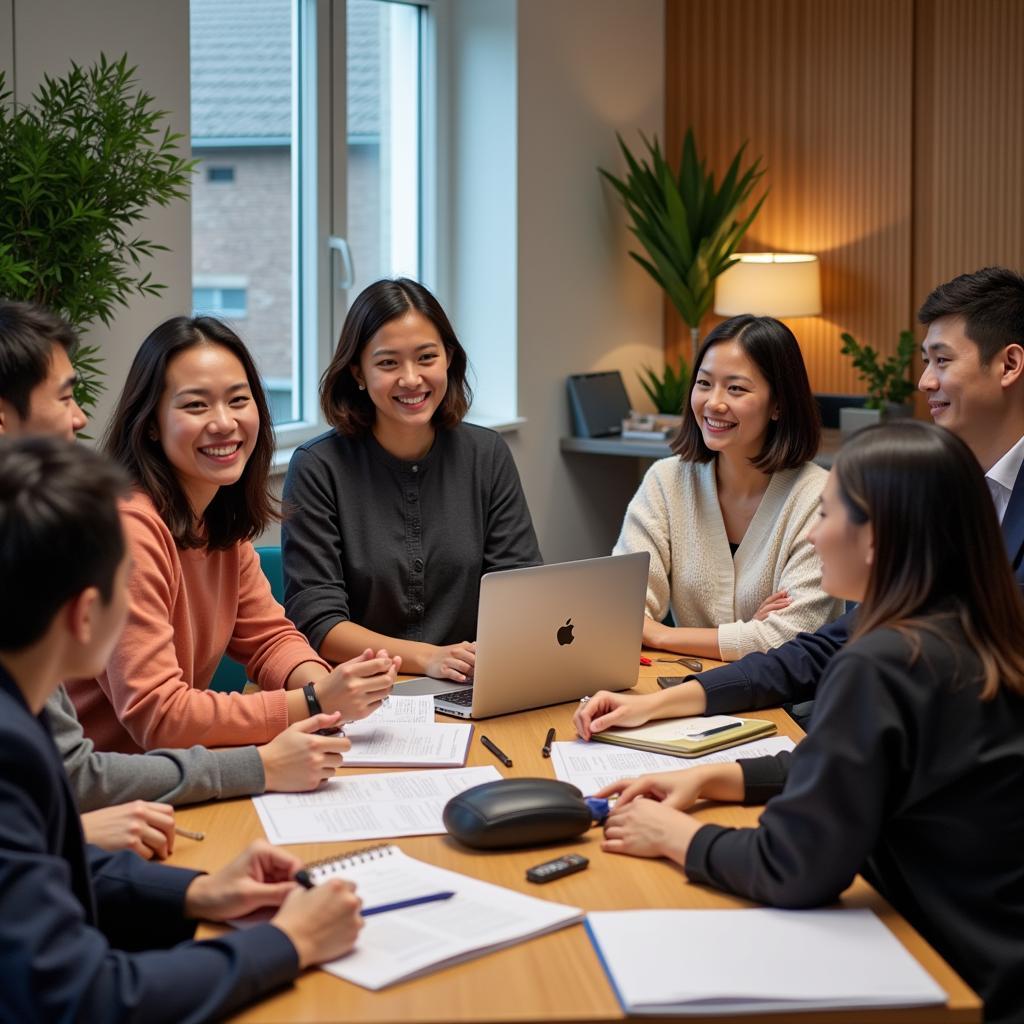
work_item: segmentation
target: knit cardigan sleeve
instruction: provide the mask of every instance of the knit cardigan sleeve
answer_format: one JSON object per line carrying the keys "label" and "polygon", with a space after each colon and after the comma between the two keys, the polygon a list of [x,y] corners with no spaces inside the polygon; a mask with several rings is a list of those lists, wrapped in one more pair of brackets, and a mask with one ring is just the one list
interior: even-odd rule
{"label": "knit cardigan sleeve", "polygon": [[612,552],[617,555],[647,551],[650,555],[650,561],[645,613],[656,621],[662,621],[668,612],[670,599],[670,580],[672,571],[671,512],[669,505],[672,497],[666,490],[658,462],[648,470],[639,488],[627,508],[620,535]]}

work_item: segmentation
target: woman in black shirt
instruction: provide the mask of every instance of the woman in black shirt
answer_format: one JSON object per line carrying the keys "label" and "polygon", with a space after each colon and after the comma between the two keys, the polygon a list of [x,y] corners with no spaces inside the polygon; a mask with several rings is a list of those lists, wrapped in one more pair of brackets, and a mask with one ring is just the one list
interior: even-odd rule
{"label": "woman in black shirt", "polygon": [[[834,902],[860,871],[985,999],[987,1021],[1024,1020],[1024,732],[1024,602],[1009,570],[998,522],[980,468],[966,446],[947,430],[911,421],[864,430],[843,447],[822,496],[820,519],[810,534],[823,562],[823,587],[834,596],[861,601],[852,641],[829,663],[807,736],[792,755],[657,775],[613,785],[602,795],[621,794],[606,827],[605,850],[644,856],[667,856],[683,866],[689,878],[776,906],[807,907]],[[774,796],[754,829],[729,829],[702,823],[684,811],[699,799],[762,801]]]}
{"label": "woman in black shirt", "polygon": [[401,656],[404,670],[463,682],[473,672],[479,583],[485,572],[539,564],[542,559],[519,478],[508,447],[498,433],[462,422],[471,397],[466,381],[467,356],[440,304],[424,286],[407,279],[377,281],[358,295],[346,318],[336,352],[320,386],[321,405],[332,430],[296,449],[284,487],[283,557],[287,614],[326,660],[340,663],[370,647]]}

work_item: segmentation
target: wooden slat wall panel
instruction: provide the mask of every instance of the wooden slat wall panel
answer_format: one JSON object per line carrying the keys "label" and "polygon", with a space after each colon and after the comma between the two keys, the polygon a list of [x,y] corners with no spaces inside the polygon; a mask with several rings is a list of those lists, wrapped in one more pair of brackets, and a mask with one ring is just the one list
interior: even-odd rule
{"label": "wooden slat wall panel", "polygon": [[[894,348],[898,332],[910,323],[911,251],[913,0],[666,0],[666,147],[674,157],[688,124],[694,128],[699,149],[713,167],[721,170],[743,139],[749,139],[748,153],[765,158],[771,193],[741,248],[748,250],[810,251],[822,259],[823,317],[794,319],[815,391],[856,393],[862,390],[848,362],[838,351],[843,329],[887,352]],[[688,333],[671,309],[667,314],[666,353],[670,358]]]}
{"label": "wooden slat wall panel", "polygon": [[914,219],[914,308],[934,286],[957,274],[1000,263],[1024,271],[1024,4],[1019,0],[918,0],[916,13]]}

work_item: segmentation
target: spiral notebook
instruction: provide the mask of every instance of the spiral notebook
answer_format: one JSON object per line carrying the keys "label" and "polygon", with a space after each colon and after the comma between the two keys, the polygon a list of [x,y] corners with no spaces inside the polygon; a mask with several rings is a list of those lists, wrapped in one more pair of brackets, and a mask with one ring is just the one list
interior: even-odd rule
{"label": "spiral notebook", "polygon": [[365,907],[384,904],[442,891],[454,891],[454,898],[393,911],[367,918],[354,951],[343,958],[321,965],[324,970],[372,991],[438,970],[573,924],[583,919],[582,909],[533,897],[414,859],[392,844],[370,847],[341,858],[326,859],[306,866],[314,885],[336,875],[354,883]]}

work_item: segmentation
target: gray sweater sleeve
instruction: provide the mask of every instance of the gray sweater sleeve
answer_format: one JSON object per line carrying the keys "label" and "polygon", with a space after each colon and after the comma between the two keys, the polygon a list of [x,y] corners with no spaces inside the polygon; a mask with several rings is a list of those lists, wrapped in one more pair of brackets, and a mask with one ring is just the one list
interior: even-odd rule
{"label": "gray sweater sleeve", "polygon": [[198,746],[187,749],[161,749],[142,754],[129,754],[96,751],[92,742],[85,736],[70,699],[62,685],[46,702],[47,717],[74,794],[82,813],[135,799],[159,801],[176,805],[261,793],[266,789],[262,761],[254,745],[217,751]]}

